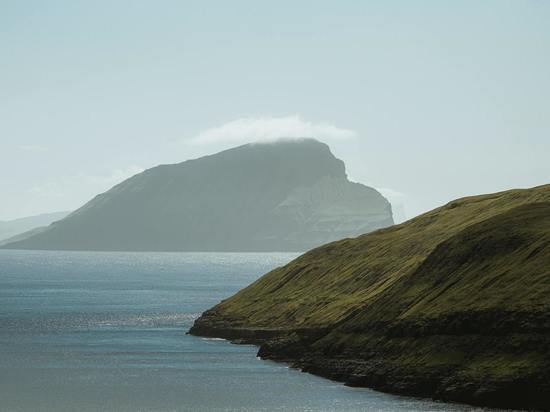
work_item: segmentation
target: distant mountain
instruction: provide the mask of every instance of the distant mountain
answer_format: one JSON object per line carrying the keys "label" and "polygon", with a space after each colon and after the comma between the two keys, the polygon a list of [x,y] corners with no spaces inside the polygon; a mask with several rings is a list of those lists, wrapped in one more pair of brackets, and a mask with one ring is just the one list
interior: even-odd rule
{"label": "distant mountain", "polygon": [[371,387],[385,391],[506,408],[550,410],[550,184],[531,189],[517,190],[460,199],[401,224],[352,239],[345,239],[313,249],[283,267],[278,268],[203,314],[190,330],[193,334],[261,344],[259,355],[264,358],[285,361],[303,370],[346,382],[351,385]]}
{"label": "distant mountain", "polygon": [[390,203],[373,188],[347,181],[344,163],[332,154],[328,146],[313,139],[297,140],[283,140],[272,143],[248,144],[208,156],[171,165],[163,165],[149,169],[128,179],[90,201],[64,219],[51,225],[44,231],[4,246],[10,248],[35,249],[157,251],[302,251],[336,239],[351,237],[393,224]]}
{"label": "distant mountain", "polygon": [[55,221],[60,220],[67,216],[71,212],[64,211],[58,212],[48,213],[6,221],[0,221],[0,241],[4,241],[14,236],[19,235],[30,230],[49,225],[50,224]]}

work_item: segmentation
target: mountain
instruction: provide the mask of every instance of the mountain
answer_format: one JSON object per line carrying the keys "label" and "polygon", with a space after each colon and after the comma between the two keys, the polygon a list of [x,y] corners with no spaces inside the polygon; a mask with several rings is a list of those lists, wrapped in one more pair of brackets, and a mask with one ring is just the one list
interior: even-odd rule
{"label": "mountain", "polygon": [[336,241],[310,251],[286,265],[267,274],[251,285],[204,313],[189,331],[193,334],[261,344],[259,355],[264,358],[285,361],[306,371],[343,381],[350,385],[366,386],[385,391],[497,407],[550,409],[550,185],[463,198],[401,224],[355,238]]}
{"label": "mountain", "polygon": [[62,219],[71,212],[64,211],[62,212],[58,212],[42,214],[8,221],[0,221],[0,241],[3,241],[17,235],[19,235],[30,230],[49,225],[53,222]]}
{"label": "mountain", "polygon": [[374,189],[347,180],[344,163],[332,154],[328,146],[313,139],[302,139],[260,144],[248,144],[208,156],[171,165],[163,165],[149,169],[128,179],[95,198],[65,218],[37,234],[4,246],[8,248],[35,249],[164,251],[302,251],[336,239],[357,235],[393,224],[391,207],[387,200]]}

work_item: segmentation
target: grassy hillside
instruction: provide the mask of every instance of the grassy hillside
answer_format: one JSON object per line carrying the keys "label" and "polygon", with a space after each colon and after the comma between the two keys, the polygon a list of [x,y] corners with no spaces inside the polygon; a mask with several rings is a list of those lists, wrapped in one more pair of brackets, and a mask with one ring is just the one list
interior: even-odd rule
{"label": "grassy hillside", "polygon": [[314,249],[281,268],[274,270],[216,307],[218,312],[247,327],[290,328],[329,326],[344,318],[356,309],[367,306],[380,294],[387,290],[397,281],[412,274],[439,245],[471,226],[525,204],[550,201],[550,184],[532,189],[508,191],[494,194],[459,199],[407,222],[353,239],[345,239]]}
{"label": "grassy hillside", "polygon": [[192,333],[233,338],[253,338],[263,344],[260,353],[265,357],[290,361],[307,370],[356,384],[392,391],[488,405],[550,407],[550,336],[550,185],[460,199],[402,224],[356,238],[335,242],[310,251],[282,268],[278,268],[204,314],[196,323]]}

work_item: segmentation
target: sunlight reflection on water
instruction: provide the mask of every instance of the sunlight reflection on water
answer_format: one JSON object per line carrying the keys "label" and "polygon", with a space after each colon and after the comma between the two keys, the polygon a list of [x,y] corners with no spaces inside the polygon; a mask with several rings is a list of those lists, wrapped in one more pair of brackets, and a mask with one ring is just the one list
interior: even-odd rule
{"label": "sunlight reflection on water", "polygon": [[247,345],[233,345],[223,340],[199,338],[184,334],[200,313],[248,284],[264,273],[295,258],[296,254],[174,253],[118,253],[11,251],[0,251],[0,391],[2,398],[0,409],[14,411],[40,410],[45,411],[93,410],[144,411],[196,410],[279,411],[472,411],[476,408],[394,396],[360,388],[351,388],[289,368],[283,364],[256,360],[257,347]]}

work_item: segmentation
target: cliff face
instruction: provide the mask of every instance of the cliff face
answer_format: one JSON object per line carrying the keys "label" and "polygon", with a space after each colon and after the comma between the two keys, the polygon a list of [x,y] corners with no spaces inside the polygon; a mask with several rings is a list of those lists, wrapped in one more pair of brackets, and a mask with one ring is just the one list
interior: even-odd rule
{"label": "cliff face", "polygon": [[212,155],[178,164],[158,166],[132,177],[93,199],[75,212],[41,232],[5,246],[10,248],[84,250],[214,251],[303,251],[329,241],[363,233],[393,224],[391,206],[375,189],[347,181],[344,163],[333,156],[327,145],[311,139],[281,141],[267,144],[249,144]]}
{"label": "cliff face", "polygon": [[549,185],[526,190],[517,190],[457,200],[405,223],[358,237],[331,243],[308,252],[282,268],[278,268],[202,315],[191,329],[190,333],[260,343],[260,356],[288,362],[305,370],[356,385],[373,387],[381,390],[498,407],[550,409],[550,189]]}

